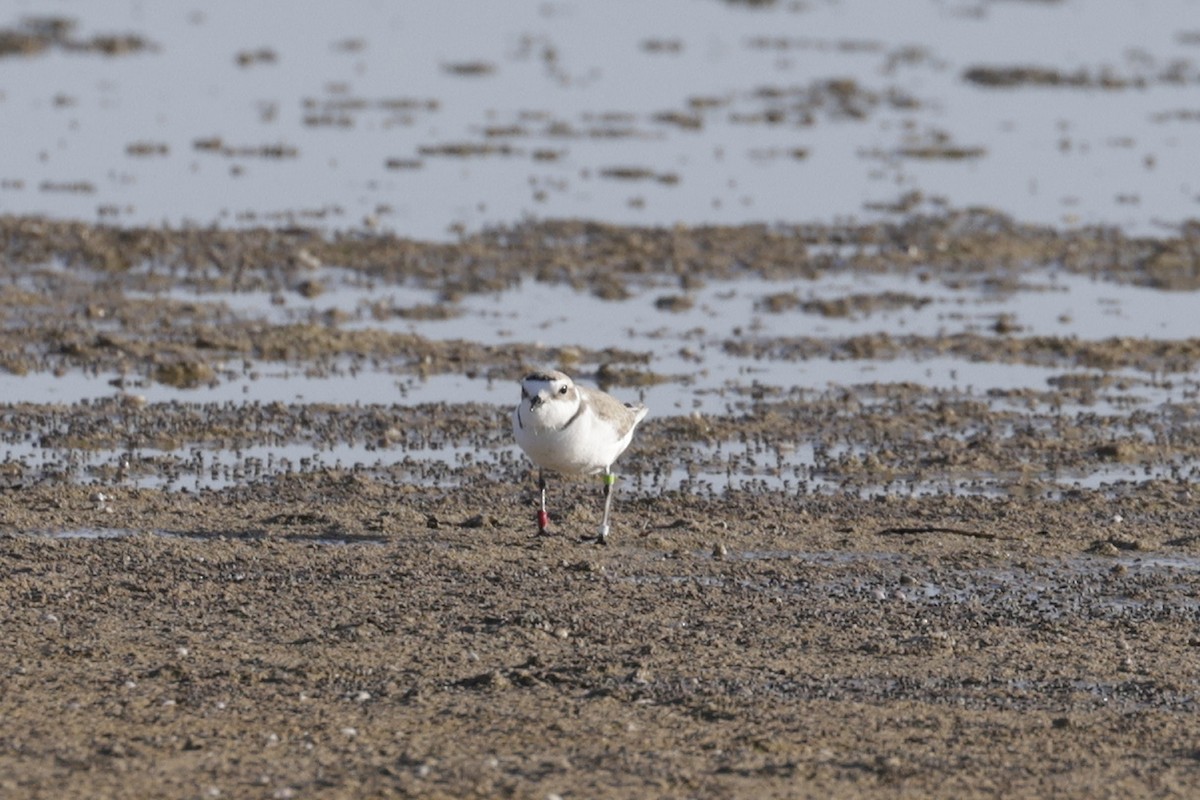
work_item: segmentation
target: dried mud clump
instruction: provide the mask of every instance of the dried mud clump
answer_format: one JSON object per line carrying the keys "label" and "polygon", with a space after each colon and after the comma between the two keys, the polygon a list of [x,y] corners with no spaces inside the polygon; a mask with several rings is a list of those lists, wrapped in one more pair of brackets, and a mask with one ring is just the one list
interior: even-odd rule
{"label": "dried mud clump", "polygon": [[154,372],[154,379],[160,383],[180,388],[193,388],[211,382],[215,379],[216,374],[212,368],[203,362],[177,362],[158,366]]}
{"label": "dried mud clump", "polygon": [[72,52],[93,52],[108,56],[120,56],[154,49],[154,45],[136,34],[95,35],[89,38],[80,38],[74,35],[76,24],[74,20],[58,17],[27,17],[15,28],[0,29],[0,58],[7,57],[33,56],[54,49]]}
{"label": "dried mud clump", "polygon": [[812,313],[831,318],[843,318],[861,315],[867,315],[879,311],[902,309],[919,309],[933,301],[928,297],[919,297],[904,293],[887,292],[879,294],[856,294],[845,297],[823,300],[804,301],[800,306],[805,312]]}
{"label": "dried mud clump", "polygon": [[1155,69],[1134,68],[1124,73],[1108,68],[1093,70],[1082,68],[1070,71],[1038,66],[995,66],[981,65],[968,68],[963,73],[963,80],[983,87],[996,88],[1039,87],[1107,90],[1114,91],[1146,88],[1153,85],[1189,85],[1200,82],[1200,69],[1187,60],[1176,60]]}

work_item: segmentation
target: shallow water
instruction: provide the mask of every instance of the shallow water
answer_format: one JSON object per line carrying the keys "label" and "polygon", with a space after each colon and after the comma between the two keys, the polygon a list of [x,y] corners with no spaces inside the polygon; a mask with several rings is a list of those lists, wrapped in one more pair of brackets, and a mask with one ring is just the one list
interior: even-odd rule
{"label": "shallow water", "polygon": [[[329,269],[330,287],[314,298],[279,297],[269,292],[192,292],[180,289],[160,294],[134,293],[130,296],[220,304],[241,319],[258,319],[275,324],[322,321],[349,329],[365,328],[413,333],[432,340],[567,343],[593,348],[625,348],[649,355],[649,370],[669,380],[640,390],[644,402],[669,413],[719,410],[722,391],[751,378],[768,387],[819,389],[834,385],[915,380],[938,389],[958,389],[986,394],[990,389],[1044,388],[1062,369],[1021,364],[980,363],[952,357],[786,361],[741,358],[723,348],[724,341],[798,335],[836,339],[880,333],[892,336],[950,336],[961,333],[988,334],[1000,320],[1022,335],[1072,337],[1093,341],[1112,337],[1186,339],[1200,335],[1200,323],[1194,315],[1198,293],[1122,285],[1072,274],[1031,275],[1026,283],[1007,289],[902,275],[828,275],[814,280],[784,281],[755,278],[713,282],[689,291],[658,283],[643,287],[624,300],[607,300],[573,287],[528,281],[502,292],[470,295],[448,306],[433,289],[341,282],[342,271]],[[161,386],[140,387],[150,401],[186,399],[202,402],[243,399],[326,402],[338,396],[344,378],[264,365],[253,370],[255,377],[233,374],[209,389],[174,390]],[[447,374],[417,379],[357,368],[354,377],[359,397],[381,403],[398,391],[409,402],[460,402],[465,394],[505,402],[513,387],[483,377],[472,381]],[[861,296],[868,302],[861,310],[835,316],[794,307],[774,313],[763,306],[777,295],[815,306]],[[413,307],[439,307],[448,311],[446,319],[411,319],[395,313]],[[101,388],[90,378],[78,397],[94,396]],[[667,311],[658,305],[666,298],[683,298],[686,302]],[[1200,376],[1175,375],[1184,385]]]}
{"label": "shallow water", "polygon": [[[0,196],[7,211],[141,224],[271,224],[298,221],[344,228],[369,223],[422,239],[533,217],[581,217],[633,224],[868,219],[889,213],[877,209],[916,191],[927,203],[997,207],[1024,220],[1057,224],[1106,223],[1150,233],[1196,214],[1199,188],[1189,177],[1195,157],[1191,100],[1198,74],[1194,0],[1131,4],[1084,0],[1068,3],[916,2],[884,7],[861,0],[763,5],[673,0],[653,4],[459,0],[433,5],[356,2],[306,8],[302,15],[282,1],[197,8],[108,0],[62,7],[17,0],[5,6],[0,25],[17,28],[24,17],[64,14],[76,21],[75,37],[133,32],[153,45],[118,57],[52,47],[35,56],[8,55],[0,64]],[[989,88],[964,79],[968,69],[979,67],[1041,67],[1134,83],[1136,88],[1044,87]],[[924,156],[932,145],[963,155]]]}

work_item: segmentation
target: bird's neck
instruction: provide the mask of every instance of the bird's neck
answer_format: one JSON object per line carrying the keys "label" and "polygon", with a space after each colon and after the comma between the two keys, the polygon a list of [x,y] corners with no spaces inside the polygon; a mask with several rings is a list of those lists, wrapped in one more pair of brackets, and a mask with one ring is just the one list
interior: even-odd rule
{"label": "bird's neck", "polygon": [[575,403],[557,402],[552,402],[544,404],[534,411],[533,416],[535,426],[546,429],[559,430],[574,422],[583,411],[582,401],[578,399]]}

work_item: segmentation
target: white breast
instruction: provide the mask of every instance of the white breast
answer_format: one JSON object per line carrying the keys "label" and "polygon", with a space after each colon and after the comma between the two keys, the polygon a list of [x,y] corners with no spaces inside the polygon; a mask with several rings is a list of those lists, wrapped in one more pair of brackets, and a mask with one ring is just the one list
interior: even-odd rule
{"label": "white breast", "polygon": [[594,474],[607,469],[628,446],[632,438],[633,426],[622,436],[613,426],[602,421],[586,406],[578,417],[564,426],[560,420],[555,420],[561,427],[551,427],[541,416],[530,411],[526,403],[522,403],[514,413],[513,421],[514,433],[517,442],[533,462],[543,469],[572,474]]}

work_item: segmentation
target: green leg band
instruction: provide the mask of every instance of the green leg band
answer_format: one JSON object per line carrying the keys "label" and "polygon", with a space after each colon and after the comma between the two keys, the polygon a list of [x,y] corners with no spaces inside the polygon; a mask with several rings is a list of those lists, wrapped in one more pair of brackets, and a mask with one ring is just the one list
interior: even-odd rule
{"label": "green leg band", "polygon": [[607,473],[603,475],[603,480],[605,485],[610,486],[614,485],[617,477],[614,473]]}

